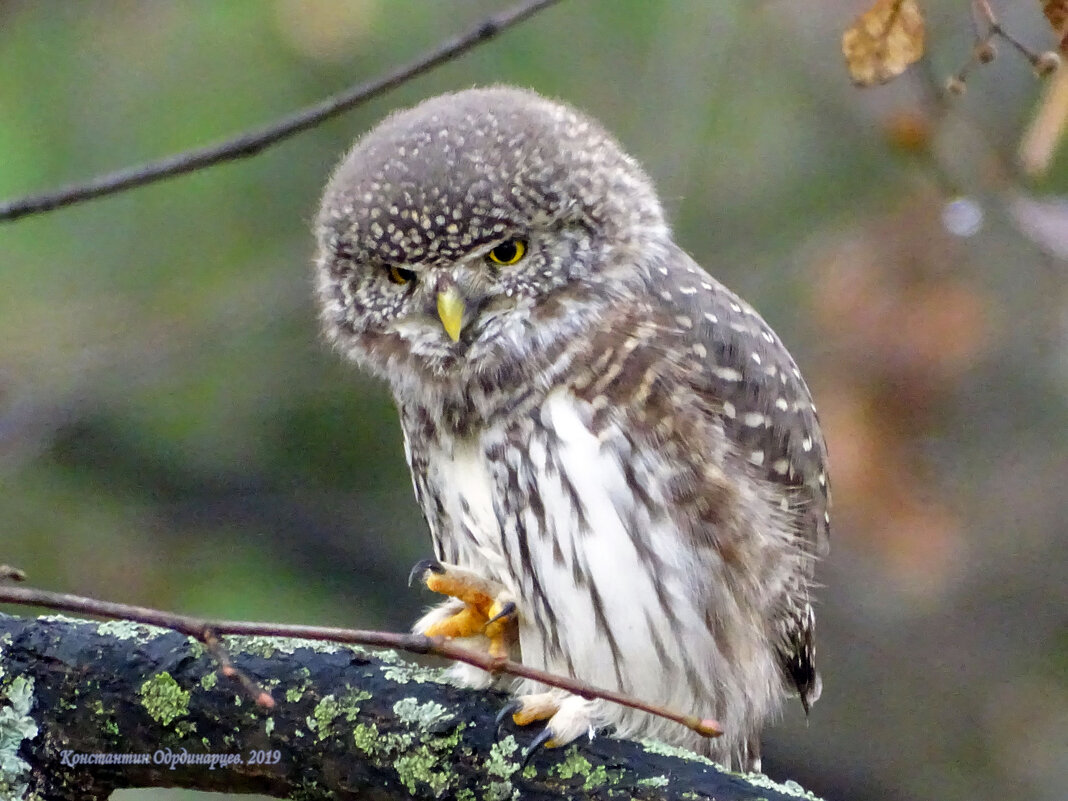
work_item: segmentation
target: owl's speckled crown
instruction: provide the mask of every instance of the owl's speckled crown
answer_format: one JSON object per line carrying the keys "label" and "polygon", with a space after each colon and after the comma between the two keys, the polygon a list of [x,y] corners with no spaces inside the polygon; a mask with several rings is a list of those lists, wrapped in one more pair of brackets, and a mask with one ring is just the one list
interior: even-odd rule
{"label": "owl's speckled crown", "polygon": [[410,109],[396,112],[356,143],[335,172],[326,189],[317,227],[321,248],[354,263],[445,264],[496,238],[508,228],[543,225],[562,219],[589,222],[612,236],[663,226],[662,212],[650,180],[607,132],[581,112],[528,91],[507,87],[468,90],[434,97]]}

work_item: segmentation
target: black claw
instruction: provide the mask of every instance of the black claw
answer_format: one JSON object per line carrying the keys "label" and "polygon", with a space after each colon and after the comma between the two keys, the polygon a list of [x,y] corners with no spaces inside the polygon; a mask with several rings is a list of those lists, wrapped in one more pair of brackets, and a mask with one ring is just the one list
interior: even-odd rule
{"label": "black claw", "polygon": [[542,748],[548,740],[552,739],[553,733],[549,727],[545,727],[533,740],[526,751],[520,765],[520,770],[525,769],[527,765],[536,752]]}
{"label": "black claw", "polygon": [[421,578],[425,573],[429,571],[440,574],[445,572],[444,568],[438,560],[434,559],[423,559],[415,564],[410,571],[408,582],[409,588],[417,578]]}
{"label": "black claw", "polygon": [[503,605],[500,612],[488,620],[487,619],[486,626],[502,619],[514,616],[517,610],[515,602],[508,601]]}
{"label": "black claw", "polygon": [[502,707],[495,719],[495,740],[500,738],[503,725],[509,716],[522,708],[522,703],[517,700],[511,700]]}

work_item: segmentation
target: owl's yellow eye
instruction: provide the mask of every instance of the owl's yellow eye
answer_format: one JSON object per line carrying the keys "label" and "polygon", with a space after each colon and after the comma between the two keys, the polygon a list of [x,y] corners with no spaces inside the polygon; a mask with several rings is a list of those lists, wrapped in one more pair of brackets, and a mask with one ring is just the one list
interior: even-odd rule
{"label": "owl's yellow eye", "polygon": [[491,250],[487,255],[487,259],[494,264],[506,266],[514,265],[524,257],[527,249],[527,244],[525,240],[519,239],[512,239],[502,243]]}
{"label": "owl's yellow eye", "polygon": [[388,268],[388,276],[391,282],[401,285],[406,284],[416,279],[416,274],[412,271],[393,265]]}

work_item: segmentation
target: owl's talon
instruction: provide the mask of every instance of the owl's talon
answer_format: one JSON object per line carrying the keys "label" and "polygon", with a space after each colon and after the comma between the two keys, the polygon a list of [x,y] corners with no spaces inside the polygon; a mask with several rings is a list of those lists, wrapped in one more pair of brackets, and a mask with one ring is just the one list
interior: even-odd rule
{"label": "owl's talon", "polygon": [[487,627],[500,621],[515,617],[517,613],[517,609],[516,604],[512,600],[499,605],[495,604],[498,609],[494,614],[494,609],[490,610],[492,615],[486,622]]}
{"label": "owl's talon", "polygon": [[498,713],[495,719],[495,739],[500,739],[504,724],[508,717],[512,715],[522,708],[522,702],[517,699],[513,699],[505,704]]}
{"label": "owl's talon", "polygon": [[514,640],[517,622],[517,607],[513,601],[494,601],[489,610],[483,633],[490,641],[489,652],[491,656],[505,658],[509,656],[511,645]]}
{"label": "owl's talon", "polygon": [[524,770],[532,758],[536,753],[544,747],[553,748],[557,746],[553,739],[554,735],[552,731],[549,727],[545,727],[534,739],[528,747],[520,763],[520,770]]}
{"label": "owl's talon", "polygon": [[416,563],[411,570],[408,579],[408,586],[411,587],[417,578],[421,579],[429,572],[438,573],[440,574],[446,572],[443,566],[437,559],[423,559]]}

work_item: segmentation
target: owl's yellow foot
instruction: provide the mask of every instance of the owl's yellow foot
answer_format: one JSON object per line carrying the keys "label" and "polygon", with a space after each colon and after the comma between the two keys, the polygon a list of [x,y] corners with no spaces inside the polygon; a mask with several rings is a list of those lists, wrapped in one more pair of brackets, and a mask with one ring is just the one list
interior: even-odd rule
{"label": "owl's yellow foot", "polygon": [[549,692],[540,693],[517,696],[500,711],[497,720],[499,726],[510,713],[514,724],[521,726],[526,726],[539,721],[550,719],[559,710],[561,698],[559,693]]}
{"label": "owl's yellow foot", "polygon": [[590,702],[578,696],[552,691],[518,696],[502,709],[497,719],[498,729],[509,713],[516,725],[525,726],[540,721],[547,721],[546,725],[535,737],[527,749],[522,762],[524,767],[540,748],[557,748],[567,745],[585,734],[592,740],[594,733]]}
{"label": "owl's yellow foot", "polygon": [[489,642],[488,651],[493,656],[508,657],[518,639],[516,606],[508,597],[503,585],[465,569],[431,560],[424,560],[414,566],[410,575],[410,583],[419,577],[428,589],[458,600],[463,604],[457,607],[444,604],[417,624],[417,630],[426,635],[453,638],[484,636]]}

